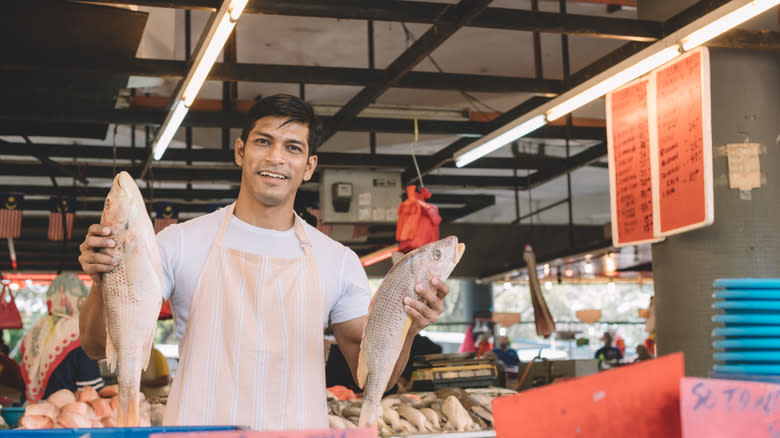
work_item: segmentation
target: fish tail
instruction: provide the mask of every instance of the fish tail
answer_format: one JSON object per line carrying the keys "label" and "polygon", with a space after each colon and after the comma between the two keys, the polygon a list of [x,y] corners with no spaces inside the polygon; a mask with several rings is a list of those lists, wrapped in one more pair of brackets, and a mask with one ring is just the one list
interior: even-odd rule
{"label": "fish tail", "polygon": [[119,407],[117,408],[116,419],[116,425],[119,427],[134,427],[138,426],[138,386],[135,389],[123,387],[120,383],[119,388]]}
{"label": "fish tail", "polygon": [[367,427],[371,426],[376,427],[378,420],[380,405],[378,402],[371,401],[369,400],[365,400],[361,408],[358,427]]}

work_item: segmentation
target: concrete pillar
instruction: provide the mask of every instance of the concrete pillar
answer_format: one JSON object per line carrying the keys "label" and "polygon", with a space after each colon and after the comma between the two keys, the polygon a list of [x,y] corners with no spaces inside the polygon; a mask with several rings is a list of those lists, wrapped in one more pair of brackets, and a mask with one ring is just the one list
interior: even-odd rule
{"label": "concrete pillar", "polygon": [[712,226],[667,238],[664,242],[653,245],[653,265],[655,288],[657,350],[660,355],[680,351],[685,353],[686,376],[707,376],[712,367],[711,330],[713,279],[727,277],[780,277],[780,123],[780,59],[775,52],[712,48],[710,52],[713,148],[748,140],[766,145],[767,153],[760,156],[761,171],[766,177],[766,184],[750,192],[751,200],[740,199],[740,192],[727,186],[727,157],[713,153],[715,222]]}
{"label": "concrete pillar", "polygon": [[489,313],[493,311],[492,288],[492,284],[480,284],[472,280],[461,280],[460,285],[463,296],[463,313],[464,321],[471,321],[475,313]]}

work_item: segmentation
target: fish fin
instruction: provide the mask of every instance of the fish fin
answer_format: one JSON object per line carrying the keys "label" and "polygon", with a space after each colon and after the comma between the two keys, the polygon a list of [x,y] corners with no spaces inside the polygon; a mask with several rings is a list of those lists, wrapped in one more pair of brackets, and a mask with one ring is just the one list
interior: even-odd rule
{"label": "fish fin", "polygon": [[151,336],[149,336],[144,345],[142,351],[147,352],[146,360],[143,366],[143,370],[146,371],[148,368],[150,362],[154,339],[154,330],[151,331]]}
{"label": "fish fin", "polygon": [[106,358],[109,371],[114,372],[117,370],[117,360],[118,354],[115,346],[110,335],[107,329],[106,340]]}
{"label": "fish fin", "polygon": [[367,379],[368,371],[367,361],[365,355],[365,351],[363,347],[363,343],[361,343],[361,348],[359,353],[358,362],[357,374],[358,384],[359,388],[363,389]]}
{"label": "fish fin", "polygon": [[408,334],[412,321],[411,317],[407,317],[402,328],[400,336],[398,341],[400,345],[404,345],[403,344]]}

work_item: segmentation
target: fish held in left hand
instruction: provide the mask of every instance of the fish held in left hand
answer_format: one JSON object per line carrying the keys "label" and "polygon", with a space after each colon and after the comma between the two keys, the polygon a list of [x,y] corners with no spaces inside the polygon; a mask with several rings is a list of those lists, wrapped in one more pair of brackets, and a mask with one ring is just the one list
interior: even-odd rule
{"label": "fish held in left hand", "polygon": [[152,224],[139,189],[128,172],[120,172],[115,178],[111,189],[105,201],[101,224],[110,228],[116,246],[103,250],[118,261],[117,265],[112,271],[102,274],[103,296],[106,309],[107,336],[106,343],[106,357],[110,370],[117,368],[119,400],[116,421],[117,426],[130,427],[139,425],[139,399],[141,372],[147,368],[155,332],[157,319],[162,303],[162,276],[160,256]]}

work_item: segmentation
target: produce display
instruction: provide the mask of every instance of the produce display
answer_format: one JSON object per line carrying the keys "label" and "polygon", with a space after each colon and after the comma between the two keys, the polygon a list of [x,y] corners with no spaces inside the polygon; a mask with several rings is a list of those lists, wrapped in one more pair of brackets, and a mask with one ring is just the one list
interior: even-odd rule
{"label": "produce display", "polygon": [[[443,388],[433,392],[424,392],[390,395],[381,400],[377,422],[378,432],[382,436],[456,432],[471,432],[492,429],[493,425],[492,408],[492,401],[495,397],[517,393],[512,390],[501,388],[483,388],[475,389]],[[358,426],[364,400],[340,400],[328,392],[329,424],[330,428],[351,428]]]}
{"label": "produce display", "polygon": [[[18,421],[21,429],[76,428],[90,428],[117,427],[116,420],[119,402],[119,392],[117,384],[103,387],[99,392],[89,386],[78,390],[74,393],[66,389],[60,390],[52,394],[45,400],[38,403],[27,405],[23,417]],[[139,416],[138,426],[148,426],[161,424],[164,405],[157,403],[153,404],[144,399],[143,393],[140,393],[140,400],[138,408]]]}

